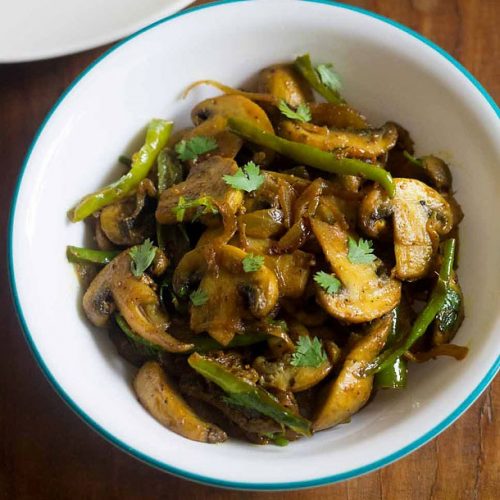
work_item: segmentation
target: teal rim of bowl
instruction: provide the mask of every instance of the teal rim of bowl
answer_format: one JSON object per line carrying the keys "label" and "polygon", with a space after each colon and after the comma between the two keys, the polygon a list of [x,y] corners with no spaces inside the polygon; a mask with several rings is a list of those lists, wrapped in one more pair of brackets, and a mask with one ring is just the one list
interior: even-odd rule
{"label": "teal rim of bowl", "polygon": [[[18,196],[23,177],[33,151],[45,127],[59,106],[81,79],[110,54],[131,40],[152,29],[173,19],[206,9],[227,4],[253,1],[251,0],[223,0],[208,4],[205,4],[182,11],[155,22],[122,40],[106,51],[85,69],[69,86],[58,99],[45,118],[36,133],[23,162],[13,195],[9,219],[8,242],[9,279],[16,312],[27,342],[43,373],[59,395],[79,417],[93,429],[114,445],[136,458],[154,467],[191,481],[218,487],[245,490],[290,490],[322,486],[350,479],[374,471],[400,459],[422,446],[442,432],[467,410],[488,386],[500,368],[500,355],[495,361],[479,384],[457,408],[432,429],[408,445],[393,453],[371,463],[345,472],[316,479],[293,482],[271,483],[249,483],[217,479],[183,470],[153,458],[130,446],[113,435],[88,416],[59,384],[50,371],[39,352],[27,326],[19,299],[14,272],[13,247],[13,235],[15,214]],[[352,11],[377,19],[398,29],[419,40],[436,51],[460,71],[476,87],[500,118],[500,110],[493,99],[471,73],[443,49],[420,34],[405,26],[388,18],[361,8],[327,0],[298,0],[305,3],[314,3],[327,5]]]}

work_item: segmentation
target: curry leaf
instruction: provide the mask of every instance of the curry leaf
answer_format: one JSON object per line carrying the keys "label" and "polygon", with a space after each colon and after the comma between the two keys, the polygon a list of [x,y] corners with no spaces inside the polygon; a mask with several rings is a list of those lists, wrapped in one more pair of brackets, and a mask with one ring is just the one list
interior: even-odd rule
{"label": "curry leaf", "polygon": [[292,354],[292,358],[290,362],[293,366],[300,367],[317,367],[326,362],[327,361],[327,357],[320,340],[316,337],[311,338],[306,335],[299,337],[295,352]]}
{"label": "curry leaf", "polygon": [[356,264],[367,264],[375,261],[377,257],[373,253],[373,244],[371,240],[363,240],[361,237],[357,243],[352,237],[349,237],[348,242],[348,258],[351,263]]}
{"label": "curry leaf", "polygon": [[310,109],[307,103],[301,103],[295,111],[291,108],[289,106],[285,100],[281,99],[279,103],[278,107],[282,114],[288,118],[302,122],[309,122],[312,118]]}
{"label": "curry leaf", "polygon": [[250,161],[236,172],[234,175],[224,175],[223,178],[226,183],[233,188],[243,190],[247,192],[251,192],[254,191],[260,187],[264,181],[264,177],[260,172],[260,168],[252,161]]}
{"label": "curry leaf", "polygon": [[253,272],[257,271],[263,266],[264,262],[264,257],[259,255],[255,256],[254,255],[250,253],[242,260],[243,268],[245,272]]}
{"label": "curry leaf", "polygon": [[212,137],[196,136],[188,140],[182,140],[176,144],[175,149],[179,159],[182,161],[195,160],[201,155],[214,150],[218,147],[216,140]]}
{"label": "curry leaf", "polygon": [[148,238],[140,245],[135,246],[130,249],[129,253],[132,259],[131,265],[131,269],[134,276],[138,277],[142,275],[151,264],[153,262],[156,252],[156,250],[152,243],[150,239]]}
{"label": "curry leaf", "polygon": [[200,306],[204,304],[208,301],[208,295],[202,290],[196,290],[190,294],[190,299],[193,305],[196,306]]}
{"label": "curry leaf", "polygon": [[334,276],[323,271],[319,271],[314,276],[314,281],[320,285],[328,294],[334,294],[339,290],[341,286],[341,282]]}

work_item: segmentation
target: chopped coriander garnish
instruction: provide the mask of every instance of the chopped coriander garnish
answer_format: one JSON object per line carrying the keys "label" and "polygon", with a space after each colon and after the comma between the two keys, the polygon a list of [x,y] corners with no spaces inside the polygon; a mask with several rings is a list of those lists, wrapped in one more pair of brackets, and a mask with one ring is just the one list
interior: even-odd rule
{"label": "chopped coriander garnish", "polygon": [[264,257],[259,255],[255,256],[254,255],[250,253],[242,260],[243,268],[245,272],[253,272],[257,271],[263,266],[264,262]]}
{"label": "chopped coriander garnish", "polygon": [[312,117],[310,109],[307,103],[301,103],[295,111],[289,106],[285,100],[281,99],[279,103],[278,107],[281,113],[288,118],[302,122],[307,122],[311,121]]}
{"label": "chopped coriander garnish", "polygon": [[314,274],[314,281],[318,284],[329,294],[334,294],[339,290],[341,286],[341,282],[334,276],[323,271],[320,271]]}
{"label": "chopped coriander garnish", "polygon": [[260,174],[260,169],[252,160],[243,166],[243,169],[238,167],[238,171],[233,175],[224,175],[223,178],[226,183],[233,188],[243,190],[247,192],[251,192],[256,190],[264,183],[264,175]]}
{"label": "chopped coriander garnish", "polygon": [[290,363],[294,366],[299,367],[317,367],[327,361],[327,357],[320,340],[316,337],[311,338],[305,334],[304,336],[300,336],[296,346],[296,349],[292,356]]}
{"label": "chopped coriander garnish", "polygon": [[356,264],[368,264],[376,260],[377,257],[373,254],[373,244],[371,240],[364,240],[361,237],[357,243],[353,238],[349,236],[348,243],[348,258],[351,263]]}
{"label": "chopped coriander garnish", "polygon": [[208,299],[208,295],[202,290],[196,290],[190,294],[190,298],[191,302],[194,306],[200,306],[206,303]]}
{"label": "chopped coriander garnish", "polygon": [[150,265],[153,261],[156,253],[156,250],[152,243],[148,237],[141,245],[133,246],[129,251],[129,255],[132,257],[131,268],[133,275],[137,277],[141,276]]}
{"label": "chopped coriander garnish", "polygon": [[201,155],[214,150],[218,147],[216,140],[212,137],[200,136],[195,136],[188,140],[182,140],[176,144],[175,149],[180,161],[196,160]]}
{"label": "chopped coriander garnish", "polygon": [[193,222],[202,215],[211,214],[217,214],[219,209],[214,205],[211,197],[206,196],[195,199],[191,199],[180,196],[178,200],[177,206],[173,207],[172,211],[176,216],[177,222],[183,222],[186,210],[192,208],[198,208],[197,212],[193,218]]}
{"label": "chopped coriander garnish", "polygon": [[333,69],[333,64],[320,64],[315,68],[319,76],[322,83],[327,87],[336,92],[340,90],[342,85],[338,76]]}

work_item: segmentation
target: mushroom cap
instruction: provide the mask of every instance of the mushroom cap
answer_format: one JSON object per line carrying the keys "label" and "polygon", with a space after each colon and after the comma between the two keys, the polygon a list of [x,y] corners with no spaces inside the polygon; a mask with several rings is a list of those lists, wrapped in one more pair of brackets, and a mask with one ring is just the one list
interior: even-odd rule
{"label": "mushroom cap", "polygon": [[380,272],[380,261],[363,264],[352,264],[348,257],[348,232],[338,224],[331,225],[316,219],[311,219],[311,228],[316,237],[331,268],[342,284],[342,288],[334,294],[329,294],[318,286],[317,291],[317,299],[320,305],[331,315],[339,319],[355,323],[370,321],[380,317],[391,310],[399,303],[401,296],[401,282]]}
{"label": "mushroom cap", "polygon": [[389,229],[386,219],[390,214],[392,218],[393,233],[396,261],[394,273],[398,278],[409,281],[421,278],[427,275],[432,266],[432,260],[436,252],[439,241],[439,236],[447,234],[453,228],[453,215],[450,205],[442,195],[424,183],[415,179],[395,178],[395,195],[391,200],[387,195],[378,185],[374,185],[362,201],[359,213],[359,222],[365,233],[373,237],[387,236]]}

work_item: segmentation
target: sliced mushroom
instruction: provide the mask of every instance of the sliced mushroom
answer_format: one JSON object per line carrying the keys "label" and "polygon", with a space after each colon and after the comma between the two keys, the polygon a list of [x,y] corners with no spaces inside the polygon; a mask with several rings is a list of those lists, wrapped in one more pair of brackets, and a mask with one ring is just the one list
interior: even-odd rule
{"label": "sliced mushroom", "polygon": [[169,322],[168,314],[162,308],[158,297],[152,288],[152,279],[144,275],[138,278],[131,273],[131,259],[128,249],[120,254],[101,270],[92,282],[83,297],[83,308],[88,318],[94,325],[101,327],[105,326],[111,315],[117,307],[133,331],[146,340],[165,349],[170,352],[185,352],[192,348],[192,344],[184,344],[167,333]]}
{"label": "sliced mushroom", "polygon": [[327,359],[323,363],[316,367],[295,366],[291,364],[292,358],[292,354],[284,354],[280,359],[273,361],[267,360],[264,356],[257,357],[254,361],[252,366],[260,375],[260,384],[267,388],[272,388],[284,391],[300,392],[308,389],[317,384],[329,374],[332,368],[332,363]]}
{"label": "sliced mushroom", "polygon": [[332,383],[327,387],[322,395],[322,400],[313,419],[313,431],[323,430],[345,422],[365,405],[371,394],[373,383],[373,375],[365,376],[362,371],[371,363],[383,348],[385,344],[391,328],[391,315],[386,315],[371,324],[366,334],[355,344],[347,355],[340,373]]}
{"label": "sliced mushroom", "polygon": [[311,89],[307,83],[294,69],[292,65],[274,65],[264,69],[259,73],[258,82],[258,91],[264,93],[270,94],[278,100],[283,100],[292,107],[295,108],[305,102],[312,102],[314,99]]}
{"label": "sliced mushroom", "polygon": [[415,179],[394,178],[395,188],[395,195],[391,200],[387,195],[378,185],[374,185],[362,201],[359,212],[359,222],[364,232],[374,238],[387,236],[390,230],[386,218],[392,216],[393,233],[396,263],[394,273],[399,279],[411,281],[424,277],[428,274],[439,242],[439,236],[447,234],[453,228],[453,216],[449,203],[439,193],[422,182]]}
{"label": "sliced mushroom", "polygon": [[342,155],[360,158],[375,158],[386,153],[396,144],[397,136],[396,128],[391,124],[387,124],[379,129],[367,129],[354,131],[339,129],[330,129],[327,127],[322,127],[309,123],[300,123],[295,121],[285,120],[280,123],[279,134],[283,137],[290,140],[316,147],[325,151],[334,151]]}
{"label": "sliced mushroom", "polygon": [[142,214],[146,200],[146,195],[152,197],[156,197],[156,189],[150,179],[145,179],[139,186],[136,193],[132,196],[119,201],[102,209],[100,216],[100,227],[109,241],[117,245],[128,246],[136,245],[142,243],[147,237],[152,235],[154,230],[154,216],[151,214]]}
{"label": "sliced mushroom", "polygon": [[238,95],[223,95],[217,97],[204,100],[194,107],[191,114],[192,120],[195,125],[199,125],[203,122],[215,116],[221,116],[225,118],[236,117],[244,119],[250,122],[255,126],[269,133],[275,133],[272,125],[263,109],[248,98]]}
{"label": "sliced mushroom", "polygon": [[206,303],[191,307],[191,328],[195,333],[207,332],[221,344],[227,345],[236,333],[243,330],[243,320],[249,311],[254,318],[262,318],[268,315],[273,309],[278,301],[279,293],[278,281],[274,273],[265,265],[255,272],[244,272],[242,260],[247,256],[246,252],[232,245],[221,245],[216,248],[212,248],[213,254],[211,261],[206,255],[206,248],[199,247],[185,255],[174,272],[173,281],[174,290],[178,293],[189,288],[192,284],[201,280],[199,287],[205,294],[207,298]]}
{"label": "sliced mushroom", "polygon": [[[186,200],[193,200],[208,197],[215,206],[225,205],[233,215],[243,203],[243,195],[241,191],[231,188],[223,179],[223,175],[234,175],[238,170],[238,165],[231,159],[214,156],[193,166],[186,180],[162,192],[156,213],[156,219],[162,224],[174,224],[178,222],[175,209],[178,205],[181,196]],[[198,216],[197,208],[187,208],[184,214],[183,221],[191,221]]]}
{"label": "sliced mushroom", "polygon": [[198,417],[178,392],[173,384],[158,362],[150,361],[141,367],[134,380],[134,389],[139,400],[151,415],[163,425],[175,433],[192,440],[207,443],[215,443],[224,442],[227,438],[226,433],[214,424],[205,421]]}
{"label": "sliced mushroom", "polygon": [[315,264],[313,255],[300,250],[296,250],[286,254],[270,255],[274,242],[268,239],[247,238],[246,241],[245,251],[257,255],[263,255],[265,264],[269,269],[273,270],[278,280],[280,297],[298,298],[302,296],[306,288],[309,279],[311,267]]}
{"label": "sliced mushroom", "polygon": [[211,156],[217,155],[226,158],[234,159],[242,147],[243,141],[241,138],[227,130],[227,120],[224,116],[216,115],[202,122],[194,128],[185,131],[176,138],[175,143],[181,140],[188,140],[198,136],[213,137],[217,143],[217,149],[202,156],[202,159],[206,159]]}
{"label": "sliced mushroom", "polygon": [[356,130],[365,129],[369,126],[368,125],[365,117],[361,115],[358,111],[345,104],[323,103],[313,103],[309,104],[312,117],[312,123],[319,126],[325,126],[330,128],[341,129],[347,128]]}
{"label": "sliced mushroom", "polygon": [[355,323],[370,321],[379,317],[391,310],[399,303],[401,295],[401,283],[385,274],[383,265],[378,259],[371,263],[355,264],[348,259],[348,232],[338,224],[331,225],[314,218],[311,223],[312,230],[322,249],[325,256],[333,271],[342,284],[341,288],[338,292],[330,294],[320,287],[317,287],[317,299],[320,305],[331,315],[339,319]]}

